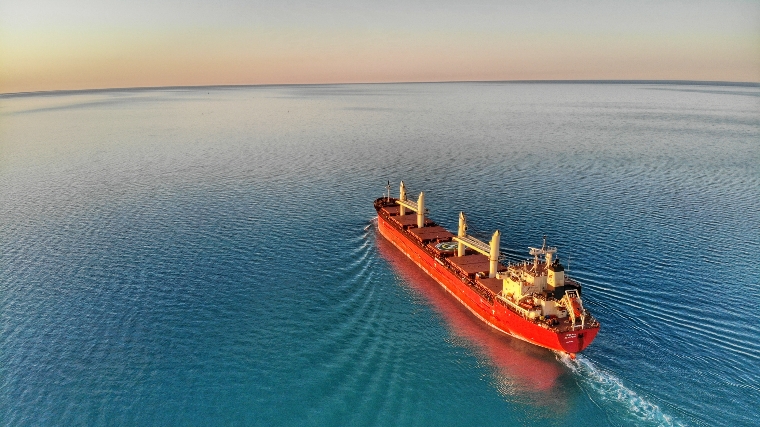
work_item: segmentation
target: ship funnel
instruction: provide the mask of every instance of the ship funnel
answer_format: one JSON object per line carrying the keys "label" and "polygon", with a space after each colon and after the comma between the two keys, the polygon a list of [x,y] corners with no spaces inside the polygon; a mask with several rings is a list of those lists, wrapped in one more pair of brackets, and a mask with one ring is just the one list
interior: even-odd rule
{"label": "ship funnel", "polygon": [[496,277],[500,247],[500,233],[497,229],[493,235],[490,244],[489,269],[489,278],[493,278]]}
{"label": "ship funnel", "polygon": [[[465,213],[461,212],[460,211],[459,220],[458,237],[466,237],[467,226]],[[460,241],[458,243],[458,247],[457,256],[461,257],[465,255],[466,246]]]}
{"label": "ship funnel", "polygon": [[425,192],[421,192],[418,199],[417,205],[418,209],[417,212],[417,224],[418,228],[424,228],[425,218],[424,193]]}
{"label": "ship funnel", "polygon": [[[403,181],[400,182],[399,199],[401,201],[405,201],[406,199],[406,189]],[[401,205],[399,207],[399,215],[403,216],[406,212],[405,206]]]}

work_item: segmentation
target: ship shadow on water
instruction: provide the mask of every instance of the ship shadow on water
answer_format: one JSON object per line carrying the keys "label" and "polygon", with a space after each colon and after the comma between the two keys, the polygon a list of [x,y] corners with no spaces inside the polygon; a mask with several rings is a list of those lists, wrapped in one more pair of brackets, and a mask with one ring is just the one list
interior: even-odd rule
{"label": "ship shadow on water", "polygon": [[533,345],[494,330],[473,315],[436,282],[376,231],[373,237],[381,257],[388,262],[408,286],[409,291],[422,297],[443,319],[451,335],[451,343],[470,350],[477,359],[485,365],[489,366],[492,372],[492,383],[498,392],[509,400],[539,406],[551,406],[554,413],[563,414],[568,407],[570,397],[568,387],[573,381],[571,374],[553,352]]}

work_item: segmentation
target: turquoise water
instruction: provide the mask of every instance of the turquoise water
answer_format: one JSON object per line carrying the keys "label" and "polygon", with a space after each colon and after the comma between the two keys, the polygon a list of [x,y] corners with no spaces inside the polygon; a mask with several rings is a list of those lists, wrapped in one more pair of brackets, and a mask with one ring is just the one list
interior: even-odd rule
{"label": "turquoise water", "polygon": [[[754,310],[760,295],[760,87],[642,84],[540,84],[454,83],[129,90],[0,97],[0,425],[481,425],[760,425],[760,332]],[[592,346],[574,362],[485,328],[375,232],[372,203],[390,179],[395,187],[402,178],[414,195],[424,189],[433,220],[455,229],[459,209],[467,212],[472,234],[487,238],[498,227],[506,254],[519,258],[546,233],[575,278],[585,284],[584,301],[603,325]]]}

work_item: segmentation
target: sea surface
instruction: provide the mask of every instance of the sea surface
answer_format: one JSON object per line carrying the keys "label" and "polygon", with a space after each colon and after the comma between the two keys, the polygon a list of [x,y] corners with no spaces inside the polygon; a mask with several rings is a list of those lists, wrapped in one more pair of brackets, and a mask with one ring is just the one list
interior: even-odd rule
{"label": "sea surface", "polygon": [[[500,426],[760,426],[760,85],[616,83],[457,83],[176,88],[0,95],[0,425],[19,426],[272,426]],[[510,259],[524,259],[546,234],[572,276],[584,284],[584,302],[603,326],[594,343],[574,361],[501,334],[484,326],[377,233],[372,202],[391,180],[393,195],[403,179],[413,197],[424,190],[431,218],[453,230],[460,210],[467,213],[472,234],[485,238],[499,228],[502,247]]]}

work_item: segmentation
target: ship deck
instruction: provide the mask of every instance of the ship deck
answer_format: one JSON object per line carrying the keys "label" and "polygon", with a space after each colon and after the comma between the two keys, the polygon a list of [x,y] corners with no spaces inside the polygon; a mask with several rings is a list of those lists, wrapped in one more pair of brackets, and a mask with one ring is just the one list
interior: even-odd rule
{"label": "ship deck", "polygon": [[425,242],[434,240],[443,241],[450,241],[453,236],[454,235],[443,227],[439,226],[428,226],[430,227],[416,228],[411,228],[407,231],[419,240]]}
{"label": "ship deck", "polygon": [[495,278],[479,278],[478,281],[496,295],[501,294],[503,287],[503,280]]}
{"label": "ship deck", "polygon": [[[406,215],[398,215],[390,216],[391,221],[393,221],[401,227],[404,228],[412,227],[416,227],[417,223],[417,214],[408,214]],[[428,227],[430,225],[434,225],[433,221],[429,220],[430,219],[425,218],[425,227]]]}
{"label": "ship deck", "polygon": [[[471,255],[467,255],[460,257],[456,256],[447,258],[448,262],[452,264],[456,268],[463,273],[467,275],[471,275],[479,273],[488,273],[491,265],[487,256],[480,254],[473,254]],[[497,271],[506,271],[507,268],[500,264],[497,264]]]}

